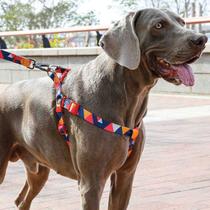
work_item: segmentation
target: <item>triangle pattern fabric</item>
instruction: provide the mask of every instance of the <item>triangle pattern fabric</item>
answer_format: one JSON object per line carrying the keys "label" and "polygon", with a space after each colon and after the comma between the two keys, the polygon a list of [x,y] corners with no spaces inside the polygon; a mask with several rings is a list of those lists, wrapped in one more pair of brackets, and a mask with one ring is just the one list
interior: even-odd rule
{"label": "triangle pattern fabric", "polygon": [[4,58],[3,53],[4,52],[0,51],[0,58],[3,59]]}
{"label": "triangle pattern fabric", "polygon": [[103,123],[103,122],[102,118],[98,117],[97,116],[97,120],[99,123]]}
{"label": "triangle pattern fabric", "polygon": [[120,135],[122,135],[123,134],[121,125],[115,132],[116,133]]}
{"label": "triangle pattern fabric", "polygon": [[121,127],[121,126],[117,124],[113,123],[112,124],[114,133],[115,132]]}
{"label": "triangle pattern fabric", "polygon": [[85,118],[85,120],[92,124],[94,124],[93,117],[91,113],[89,116]]}
{"label": "triangle pattern fabric", "polygon": [[131,137],[132,139],[136,139],[139,133],[140,132],[136,129],[133,129],[133,132]]}
{"label": "triangle pattern fabric", "polygon": [[130,130],[129,128],[122,126],[122,130],[123,134],[124,134]]}
{"label": "triangle pattern fabric", "polygon": [[111,122],[109,125],[104,128],[104,130],[111,132],[113,132],[113,127]]}
{"label": "triangle pattern fabric", "polygon": [[13,55],[11,54],[8,55],[9,58],[13,58]]}
{"label": "triangle pattern fabric", "polygon": [[84,117],[85,119],[89,117],[91,114],[92,116],[92,113],[86,110],[84,110]]}
{"label": "triangle pattern fabric", "polygon": [[125,133],[123,134],[126,136],[131,137],[133,132],[134,131],[130,129]]}
{"label": "triangle pattern fabric", "polygon": [[78,111],[78,116],[83,119],[84,119],[84,109],[82,107],[81,105]]}

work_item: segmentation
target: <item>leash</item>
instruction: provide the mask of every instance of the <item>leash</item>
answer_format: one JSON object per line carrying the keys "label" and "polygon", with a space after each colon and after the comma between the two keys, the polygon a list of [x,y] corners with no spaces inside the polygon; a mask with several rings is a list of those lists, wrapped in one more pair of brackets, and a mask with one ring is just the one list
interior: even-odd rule
{"label": "leash", "polygon": [[106,120],[100,117],[89,111],[82,106],[71,99],[66,97],[62,92],[62,85],[64,80],[71,69],[62,67],[55,65],[42,64],[35,61],[35,60],[16,55],[0,49],[0,58],[24,66],[29,69],[38,69],[47,72],[48,76],[53,80],[56,93],[56,107],[55,111],[58,122],[57,127],[59,133],[64,139],[69,146],[70,144],[70,140],[67,128],[64,121],[64,108],[71,114],[78,117],[91,124],[108,132],[117,134],[123,136],[129,137],[129,144],[128,157],[131,153],[134,145],[137,138],[139,134],[139,129],[137,128],[132,129]]}

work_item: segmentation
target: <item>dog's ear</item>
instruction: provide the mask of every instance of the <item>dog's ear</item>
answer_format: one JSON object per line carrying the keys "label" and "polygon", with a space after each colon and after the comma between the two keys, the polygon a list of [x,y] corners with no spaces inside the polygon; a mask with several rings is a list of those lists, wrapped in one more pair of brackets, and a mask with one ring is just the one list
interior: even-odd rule
{"label": "dog's ear", "polygon": [[140,11],[139,11],[135,13],[129,13],[125,18],[118,22],[104,34],[100,41],[101,46],[107,54],[119,64],[128,68],[132,70],[136,69],[139,65],[140,61],[140,50],[139,41],[135,31],[135,23],[137,18],[138,18]]}

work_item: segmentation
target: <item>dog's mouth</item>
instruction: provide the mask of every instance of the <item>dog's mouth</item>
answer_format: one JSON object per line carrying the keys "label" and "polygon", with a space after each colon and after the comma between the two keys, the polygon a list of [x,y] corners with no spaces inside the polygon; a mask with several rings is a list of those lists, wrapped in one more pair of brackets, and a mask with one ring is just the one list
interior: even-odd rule
{"label": "dog's mouth", "polygon": [[162,78],[163,77],[166,80],[173,83],[177,85],[183,84],[186,86],[193,86],[194,84],[194,75],[192,69],[189,64],[193,63],[194,62],[200,57],[201,53],[199,53],[183,62],[179,61],[174,62],[176,63],[171,63],[165,59],[161,58],[162,57],[157,57],[158,68],[158,72]]}

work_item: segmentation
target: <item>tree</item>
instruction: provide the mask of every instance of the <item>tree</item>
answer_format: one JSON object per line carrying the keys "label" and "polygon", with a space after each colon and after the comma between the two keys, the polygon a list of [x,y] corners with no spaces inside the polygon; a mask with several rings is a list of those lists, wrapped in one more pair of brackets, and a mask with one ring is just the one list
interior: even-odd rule
{"label": "tree", "polygon": [[19,0],[14,3],[9,3],[6,1],[1,1],[0,4],[1,5],[0,24],[1,30],[21,30],[28,26],[31,18],[31,16],[33,13],[33,8],[32,8],[30,3],[23,3]]}
{"label": "tree", "polygon": [[30,24],[35,28],[54,28],[68,26],[72,25],[72,20],[78,15],[76,12],[76,11],[78,7],[78,3],[79,1],[76,3],[75,1],[63,0],[59,1],[57,4],[53,4],[47,5],[45,0],[40,1],[42,7],[40,11],[38,13],[34,14],[34,18],[32,19]]}
{"label": "tree", "polygon": [[9,30],[22,30],[29,29],[54,28],[61,27],[70,26],[78,24],[83,25],[88,25],[95,24],[99,22],[94,12],[92,11],[82,15],[77,13],[78,5],[83,0],[64,0],[56,1],[56,3],[52,3],[55,1],[39,0],[35,0],[35,2],[39,3],[40,7],[37,11],[31,2],[25,3],[20,0],[14,0],[11,2],[4,0],[0,0],[0,6],[1,10],[0,15],[0,26],[2,31]]}
{"label": "tree", "polygon": [[[139,1],[137,0],[112,0],[115,2],[122,8],[121,12],[123,13],[132,11],[133,10],[137,10],[139,3]],[[112,6],[109,7],[112,8]]]}
{"label": "tree", "polygon": [[207,0],[146,0],[142,1],[134,0],[115,0],[113,1],[118,2],[119,5],[123,6],[126,11],[130,10],[134,8],[135,10],[140,7],[141,8],[150,7],[164,9],[169,9],[177,13],[183,17],[191,17],[195,15],[195,14],[200,15],[202,15],[206,13],[207,11]]}
{"label": "tree", "polygon": [[148,1],[145,0],[145,4],[147,7],[160,8],[168,8],[168,1],[158,0],[146,0]]}
{"label": "tree", "polygon": [[135,9],[136,9],[138,5],[138,1],[136,0],[119,0],[120,5],[122,5],[126,8],[130,10]]}
{"label": "tree", "polygon": [[86,26],[91,25],[95,25],[99,24],[99,21],[94,11],[90,11],[85,14],[79,15],[75,15],[77,16],[73,17],[73,23],[74,21],[73,25],[81,25]]}
{"label": "tree", "polygon": [[[78,14],[77,10],[82,1],[83,0],[62,0],[58,1],[48,0],[30,0],[26,3],[22,0],[14,0],[10,1],[4,0],[0,0],[0,31],[14,31],[32,29],[44,29],[51,28],[64,27],[76,25],[85,25],[98,24],[99,22],[95,14],[95,12],[91,11],[85,14]],[[40,46],[40,40],[35,36],[30,36],[28,37],[10,37],[6,38],[9,43],[11,47],[35,47]],[[38,10],[32,5],[39,5]],[[60,38],[56,36],[56,39]]]}

